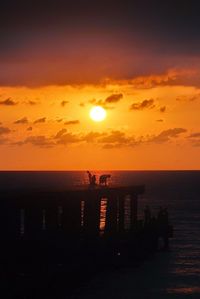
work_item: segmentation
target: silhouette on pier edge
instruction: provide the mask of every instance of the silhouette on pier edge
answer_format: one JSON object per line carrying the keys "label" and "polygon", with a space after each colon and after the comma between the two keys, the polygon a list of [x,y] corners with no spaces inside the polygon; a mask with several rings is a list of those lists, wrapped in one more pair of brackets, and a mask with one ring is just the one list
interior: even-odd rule
{"label": "silhouette on pier edge", "polygon": [[[99,186],[103,186],[106,187],[108,185],[107,182],[110,177],[111,179],[111,175],[109,174],[102,174],[104,175],[100,175],[99,180]],[[96,175],[92,175],[90,171],[87,171],[89,182],[89,187],[93,187],[97,186],[96,181]]]}

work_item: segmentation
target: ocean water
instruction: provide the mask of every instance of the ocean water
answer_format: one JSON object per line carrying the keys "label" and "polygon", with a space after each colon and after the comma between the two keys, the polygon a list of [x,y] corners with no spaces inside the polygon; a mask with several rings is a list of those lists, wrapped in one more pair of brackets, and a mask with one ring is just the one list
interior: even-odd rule
{"label": "ocean water", "polygon": [[[146,192],[139,200],[139,217],[143,216],[143,209],[146,204],[151,206],[152,212],[156,214],[160,206],[164,206],[168,208],[171,223],[174,225],[174,237],[171,241],[170,251],[159,253],[153,259],[146,261],[138,268],[128,268],[98,276],[91,280],[79,293],[75,294],[73,298],[114,298],[118,299],[141,298],[181,298],[200,298],[200,171],[114,171],[116,172],[105,171],[111,174],[110,185],[116,185],[145,184],[146,188]],[[50,190],[63,190],[73,185],[76,186],[89,183],[86,172],[0,172],[0,191],[7,190],[35,189]],[[94,172],[98,177],[103,172]]]}

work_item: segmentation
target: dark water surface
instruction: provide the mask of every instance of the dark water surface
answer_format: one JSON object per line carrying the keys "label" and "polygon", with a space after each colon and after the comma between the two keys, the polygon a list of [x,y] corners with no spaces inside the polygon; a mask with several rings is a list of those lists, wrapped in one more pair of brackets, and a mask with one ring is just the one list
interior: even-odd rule
{"label": "dark water surface", "polygon": [[[140,199],[140,217],[142,217],[143,207],[147,202],[151,207],[155,214],[160,206],[167,206],[169,211],[170,219],[175,228],[174,238],[171,242],[171,251],[167,253],[158,253],[153,260],[148,260],[138,268],[130,269],[124,269],[105,274],[95,278],[86,286],[81,290],[81,294],[77,294],[74,298],[121,298],[125,299],[134,298],[136,299],[141,298],[200,298],[200,171],[133,171],[129,172],[119,171],[113,172],[104,172],[112,174],[111,184],[116,185],[146,184],[146,192]],[[0,190],[10,189],[14,190],[29,189],[63,190],[73,185],[87,184],[87,174],[84,172],[0,172]],[[96,172],[97,178],[101,172]]]}

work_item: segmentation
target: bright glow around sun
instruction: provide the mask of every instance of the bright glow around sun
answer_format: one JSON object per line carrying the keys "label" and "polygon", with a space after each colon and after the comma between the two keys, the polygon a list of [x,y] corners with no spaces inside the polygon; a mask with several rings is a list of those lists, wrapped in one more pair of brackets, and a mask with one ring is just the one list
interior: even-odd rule
{"label": "bright glow around sun", "polygon": [[103,121],[106,117],[106,111],[103,107],[99,106],[97,106],[93,107],[90,111],[90,116],[92,120],[98,122]]}

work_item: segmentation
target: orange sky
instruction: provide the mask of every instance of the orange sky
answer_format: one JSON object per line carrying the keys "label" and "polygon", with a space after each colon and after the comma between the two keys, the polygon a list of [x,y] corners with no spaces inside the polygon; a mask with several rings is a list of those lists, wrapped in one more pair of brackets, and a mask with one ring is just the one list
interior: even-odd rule
{"label": "orange sky", "polygon": [[[153,75],[126,80],[107,80],[95,85],[72,85],[33,87],[0,87],[0,170],[74,170],[97,169],[186,169],[200,169],[200,120],[199,116],[200,106],[200,89],[194,83],[199,74],[195,70],[187,69],[169,70],[162,74]],[[89,118],[89,111],[96,103],[104,106],[107,111],[107,118],[102,122],[96,123]]]}

